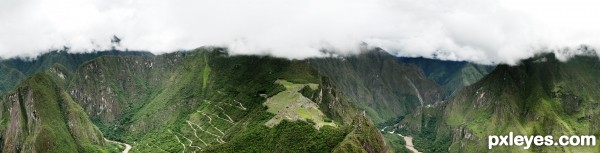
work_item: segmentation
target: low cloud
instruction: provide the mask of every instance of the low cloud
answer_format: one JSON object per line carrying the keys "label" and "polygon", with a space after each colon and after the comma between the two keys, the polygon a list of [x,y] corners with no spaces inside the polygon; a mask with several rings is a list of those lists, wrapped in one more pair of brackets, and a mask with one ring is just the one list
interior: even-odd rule
{"label": "low cloud", "polygon": [[464,60],[487,64],[500,63],[514,64],[520,60],[541,52],[559,52],[571,56],[582,43],[596,49],[600,44],[600,16],[599,3],[592,0],[561,0],[555,1],[533,0],[325,0],[204,0],[196,1],[174,0],[170,1],[148,0],[2,0],[0,4],[0,57],[33,56],[52,48],[62,48],[65,44],[74,50],[83,51],[108,49],[113,35],[122,37],[121,46],[132,50],[146,50],[158,53],[191,49],[203,46],[228,46],[233,54],[269,54],[280,57],[300,58],[324,56],[320,49],[332,50],[340,54],[351,54],[359,52],[360,45],[364,43],[371,47],[380,47],[397,56],[419,56],[449,60]]}

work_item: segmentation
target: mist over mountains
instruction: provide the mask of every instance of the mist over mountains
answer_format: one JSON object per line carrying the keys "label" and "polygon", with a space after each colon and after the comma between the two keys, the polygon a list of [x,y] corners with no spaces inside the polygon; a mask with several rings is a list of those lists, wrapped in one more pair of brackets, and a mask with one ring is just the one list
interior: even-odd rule
{"label": "mist over mountains", "polygon": [[66,45],[77,51],[105,50],[111,47],[109,43],[113,34],[122,37],[122,49],[144,50],[159,54],[182,50],[191,50],[200,46],[216,46],[229,48],[231,54],[255,55],[259,54],[296,59],[326,56],[321,50],[329,50],[343,55],[360,53],[363,43],[372,48],[381,48],[395,55],[405,57],[421,57],[489,64],[505,63],[515,65],[518,61],[542,52],[554,52],[559,59],[564,59],[563,51],[576,53],[582,44],[595,49],[600,41],[596,18],[600,17],[597,2],[585,0],[566,1],[516,0],[456,0],[441,2],[437,0],[354,0],[348,1],[340,0],[282,1],[278,0],[238,1],[144,1],[106,1],[100,0],[86,1],[66,0],[33,2],[29,1],[8,0],[0,2],[0,20],[4,21],[0,26],[0,57],[35,56],[50,48],[60,49]]}
{"label": "mist over mountains", "polygon": [[[597,134],[596,92],[598,57],[589,49],[584,56],[576,56],[566,62],[560,61],[555,54],[540,54],[533,58],[521,61],[517,66],[504,65],[493,66],[470,63],[421,58],[396,57],[381,49],[366,50],[356,55],[293,60],[268,56],[246,55],[230,55],[226,48],[202,47],[194,50],[156,55],[149,52],[112,50],[89,53],[69,53],[65,50],[48,52],[34,59],[5,59],[0,62],[0,77],[3,106],[0,129],[4,136],[2,149],[16,152],[55,150],[87,152],[91,151],[112,152],[125,149],[122,144],[103,140],[104,138],[130,144],[134,153],[159,149],[168,152],[193,151],[214,152],[249,151],[299,151],[318,150],[324,152],[409,152],[406,138],[411,137],[414,149],[425,152],[479,152],[487,146],[478,141],[495,132],[516,131],[523,134]],[[551,147],[545,148],[534,147],[535,151],[592,151],[598,148]],[[66,116],[60,120],[46,122],[49,114]],[[47,126],[60,127],[62,133],[47,133]],[[519,151],[517,147],[500,149],[504,151]],[[58,139],[68,141],[63,144],[53,143]],[[57,107],[41,107],[45,105],[57,105]],[[537,120],[541,116],[548,116],[543,120]],[[311,142],[302,145],[296,142]],[[518,125],[512,129],[509,125]]]}
{"label": "mist over mountains", "polygon": [[[265,56],[228,55],[225,48],[200,48],[196,50],[157,55],[146,52],[116,50],[73,54],[65,50],[49,52],[34,59],[8,59],[0,61],[3,102],[10,108],[25,107],[18,112],[11,112],[4,117],[0,128],[5,135],[16,139],[2,139],[6,150],[52,150],[105,151],[118,150],[119,144],[103,140],[104,138],[132,144],[132,151],[146,151],[158,148],[169,151],[190,151],[227,152],[233,149],[250,151],[267,150],[291,150],[350,151],[387,152],[389,146],[398,144],[387,142],[380,134],[377,125],[414,113],[416,108],[439,103],[451,95],[439,83],[429,78],[432,73],[423,73],[424,65],[406,63],[382,50],[370,50],[358,55],[346,57],[315,58],[304,60],[291,60]],[[45,122],[47,115],[38,116],[43,112],[63,113],[72,117],[52,122],[82,125],[83,129],[77,129],[72,126],[63,129],[63,133],[57,135],[44,132],[46,124],[61,127],[61,125]],[[473,72],[467,67],[459,66],[455,68],[436,72],[452,74],[458,78]],[[280,146],[268,140],[289,139],[285,145]],[[316,143],[305,149],[306,144],[293,144],[301,141]],[[56,139],[70,140],[65,144],[52,143]],[[79,131],[94,131],[94,135],[82,135]],[[181,147],[181,138],[191,142]],[[42,105],[57,105],[60,107],[50,109]],[[275,125],[271,120],[282,120]],[[414,61],[428,61],[423,59],[410,59]],[[450,86],[459,89],[462,84]],[[40,147],[38,143],[51,143]],[[247,144],[251,140],[259,143]],[[294,106],[303,102],[302,107]],[[291,92],[298,92],[292,95],[287,94]],[[31,133],[30,130],[42,132]]]}
{"label": "mist over mountains", "polygon": [[169,1],[147,0],[1,0],[0,5],[0,152],[96,152],[101,153],[128,152],[296,152],[371,153],[522,152],[600,152],[600,146],[534,145],[529,148],[518,146],[487,146],[489,136],[513,134],[528,136],[585,136],[590,139],[600,136],[600,30],[600,3],[592,0],[333,0],[229,0]]}

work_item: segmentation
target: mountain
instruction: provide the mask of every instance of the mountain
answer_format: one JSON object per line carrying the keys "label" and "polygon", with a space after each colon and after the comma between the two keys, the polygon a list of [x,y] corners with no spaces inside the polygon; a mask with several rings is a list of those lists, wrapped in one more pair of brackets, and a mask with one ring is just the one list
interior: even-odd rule
{"label": "mountain", "polygon": [[105,152],[110,151],[110,145],[105,142],[101,132],[94,125],[83,110],[67,93],[64,89],[57,85],[50,74],[42,73],[38,73],[19,84],[15,90],[4,96],[2,102],[0,112],[1,116],[0,131],[2,134],[2,152]]}
{"label": "mountain", "polygon": [[553,146],[535,147],[525,150],[521,147],[498,147],[488,151],[487,140],[488,135],[507,135],[510,131],[517,135],[552,135],[556,138],[562,135],[599,135],[599,116],[598,105],[600,81],[600,61],[596,55],[586,56],[577,56],[566,62],[561,62],[557,60],[554,54],[543,54],[523,61],[517,66],[501,65],[497,66],[491,73],[478,82],[457,93],[447,103],[441,103],[429,108],[424,108],[409,116],[397,125],[398,130],[415,135],[428,142],[423,141],[416,147],[425,150],[433,148],[454,152],[522,152],[526,151],[537,152],[595,152],[600,151],[600,147],[571,147]]}
{"label": "mountain", "polygon": [[428,78],[418,66],[397,61],[395,57],[380,49],[364,52],[358,55],[342,57],[318,58],[309,60],[312,65],[318,70],[319,74],[326,76],[345,94],[359,105],[375,123],[382,123],[390,120],[394,120],[400,116],[406,115],[412,113],[416,108],[438,102],[445,98],[443,90],[434,80]]}
{"label": "mountain", "polygon": [[56,65],[60,65],[66,70],[70,72],[74,71],[78,67],[85,62],[101,56],[113,55],[120,56],[147,56],[152,54],[148,52],[130,51],[119,51],[115,50],[105,51],[100,51],[88,53],[69,53],[68,47],[62,50],[55,50],[38,56],[34,58],[16,58],[0,60],[0,95],[7,92],[14,87],[20,82],[37,72],[43,72]]}
{"label": "mountain", "polygon": [[[322,75],[306,60],[291,60],[262,56],[230,56],[223,48],[200,48],[195,50],[159,55],[154,55],[138,52],[126,55],[98,52],[96,57],[84,53],[78,56],[90,57],[88,61],[78,60],[71,55],[60,52],[52,52],[33,59],[24,60],[12,59],[2,61],[7,69],[17,72],[19,77],[2,77],[2,79],[17,81],[22,78],[28,78],[37,84],[52,84],[41,94],[52,98],[40,99],[44,104],[56,101],[57,105],[66,105],[78,109],[77,118],[86,120],[81,123],[86,131],[82,132],[72,128],[70,119],[47,123],[71,133],[72,138],[67,134],[44,135],[46,139],[38,141],[47,143],[60,142],[47,140],[65,140],[64,146],[50,145],[64,152],[73,152],[73,148],[80,152],[103,151],[113,151],[116,145],[107,141],[103,141],[102,137],[131,144],[134,152],[192,152],[196,151],[213,152],[246,152],[269,151],[298,152],[316,151],[321,152],[387,152],[387,147],[378,129],[352,99],[347,96],[326,76]],[[21,126],[21,122],[4,122],[2,127]],[[5,101],[14,93],[22,92],[20,87],[12,89]],[[9,141],[2,141],[7,144],[15,144],[13,140]],[[60,114],[51,107],[47,107],[53,110],[53,115]],[[15,132],[8,132],[5,136],[13,136]],[[95,133],[92,137],[81,133]],[[24,62],[30,65],[13,64]],[[21,81],[28,86],[30,81]],[[42,112],[36,108],[33,112]],[[26,137],[38,137],[38,134]]]}
{"label": "mountain", "polygon": [[469,62],[461,61],[445,61],[420,57],[413,58],[405,57],[399,57],[398,60],[403,63],[414,64],[421,68],[427,77],[434,80],[438,84],[443,88],[447,96],[449,96],[453,94],[459,90],[478,81],[488,74],[493,70],[495,66],[481,65]]}
{"label": "mountain", "polygon": [[[422,59],[399,59],[380,49],[365,51],[357,55],[338,57],[315,58],[303,60],[292,60],[263,56],[228,55],[227,50],[222,48],[207,47],[193,50],[157,55],[144,52],[132,52],[108,51],[89,53],[69,53],[65,51],[54,51],[32,59],[9,59],[0,61],[0,80],[24,84],[33,78],[48,78],[49,82],[33,81],[51,85],[57,92],[45,93],[51,97],[64,97],[82,111],[77,115],[86,119],[85,126],[88,130],[95,129],[99,130],[92,141],[82,141],[75,139],[71,144],[80,151],[113,151],[120,145],[107,141],[96,141],[103,137],[133,145],[132,152],[192,152],[196,151],[211,152],[247,152],[270,151],[297,152],[317,151],[322,152],[370,152],[407,151],[400,136],[386,134],[385,140],[378,128],[383,128],[399,121],[418,121],[413,116],[435,108],[451,95],[448,90],[457,91],[486,73],[489,67],[462,62],[452,62]],[[415,141],[418,148],[430,140],[449,146],[450,132],[442,132],[443,139],[429,133],[432,139],[423,139],[416,134]],[[9,95],[19,91],[16,83],[0,84]],[[403,132],[417,131],[426,128],[440,128],[448,125],[435,126],[431,123],[417,128]],[[437,113],[440,119],[436,124],[442,124],[443,113]],[[52,135],[51,139],[63,139],[62,136]],[[1,127],[9,127],[14,123],[7,123]],[[76,139],[80,134],[72,134]]]}

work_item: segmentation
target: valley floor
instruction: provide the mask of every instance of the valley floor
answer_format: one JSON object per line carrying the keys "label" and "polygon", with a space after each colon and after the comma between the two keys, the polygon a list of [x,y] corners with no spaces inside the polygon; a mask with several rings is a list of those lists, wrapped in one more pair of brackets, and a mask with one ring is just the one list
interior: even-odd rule
{"label": "valley floor", "polygon": [[127,153],[131,150],[132,146],[129,144],[124,143],[111,140],[109,140],[105,138],[104,137],[105,141],[112,143],[118,144],[120,145],[124,145],[125,147],[125,148],[122,153]]}
{"label": "valley floor", "polygon": [[403,136],[402,134],[396,133],[394,132],[396,131],[392,131],[388,132],[384,130],[388,127],[385,127],[382,129],[379,130],[384,134],[386,133],[391,134],[395,136],[396,135],[400,137],[405,141],[405,145],[404,146],[409,150],[414,153],[423,153],[414,148],[413,140],[413,137],[409,136]]}
{"label": "valley floor", "polygon": [[406,148],[413,152],[414,153],[422,153],[420,152],[416,149],[414,148],[413,141],[412,143],[413,138],[409,136],[400,136],[403,137],[406,143]]}

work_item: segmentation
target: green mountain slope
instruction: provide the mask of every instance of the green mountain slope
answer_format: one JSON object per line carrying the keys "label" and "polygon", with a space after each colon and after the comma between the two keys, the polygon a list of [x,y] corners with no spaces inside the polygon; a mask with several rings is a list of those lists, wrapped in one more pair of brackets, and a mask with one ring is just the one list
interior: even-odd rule
{"label": "green mountain slope", "polygon": [[493,70],[495,66],[480,65],[468,62],[460,61],[462,62],[452,61],[444,61],[419,57],[417,58],[410,58],[402,57],[397,59],[402,63],[414,64],[421,68],[427,77],[432,79],[436,81],[444,90],[448,96],[453,94],[459,90],[478,81],[488,74]]}
{"label": "green mountain slope", "polygon": [[358,105],[367,112],[368,116],[376,123],[382,123],[389,120],[393,120],[400,116],[412,113],[417,107],[432,104],[442,100],[444,97],[443,89],[435,82],[427,77],[416,65],[398,62],[395,57],[384,51],[380,50],[374,50],[365,52],[359,55],[336,58],[319,58],[310,60],[311,64],[317,69],[319,73],[330,78],[332,82],[344,93],[349,96],[352,100],[358,102]]}
{"label": "green mountain slope", "polygon": [[[553,146],[533,147],[527,150],[517,146],[507,147],[496,147],[492,150],[488,150],[487,141],[489,135],[506,135],[510,132],[522,135],[553,135],[556,139],[561,135],[599,135],[600,113],[597,108],[600,95],[599,91],[600,62],[597,56],[577,56],[566,62],[559,62],[553,54],[544,54],[523,61],[517,66],[500,65],[491,73],[478,82],[457,93],[449,102],[439,104],[429,108],[423,108],[406,118],[395,127],[407,134],[413,134],[426,141],[416,142],[417,148],[424,150],[444,150],[452,152],[589,152],[600,151],[598,147],[571,147]],[[435,143],[439,141],[448,143]]]}
{"label": "green mountain slope", "polygon": [[[355,56],[301,60],[291,60],[262,56],[230,56],[223,48],[201,48],[192,51],[178,52],[156,56],[143,52],[107,52],[72,54],[61,51],[44,54],[34,60],[11,59],[0,62],[0,67],[7,70],[0,74],[0,79],[18,80],[38,72],[45,72],[57,87],[65,90],[75,103],[82,107],[85,113],[107,138],[133,144],[132,152],[191,152],[195,151],[214,152],[246,152],[269,151],[298,152],[316,151],[325,152],[387,152],[387,146],[392,145],[397,150],[405,150],[402,144],[392,144],[399,141],[392,137],[386,142],[371,120],[381,125],[398,120],[440,103],[446,96],[444,89],[419,65],[400,62],[393,56],[381,50],[368,51]],[[415,137],[416,143],[428,140]],[[12,85],[2,84],[9,90]]]}
{"label": "green mountain slope", "polygon": [[[363,152],[386,152],[387,148],[380,133],[373,125],[344,94],[338,91],[306,61],[294,61],[262,56],[230,56],[221,48],[202,48],[188,52],[180,52],[156,56],[133,57],[115,56],[106,56],[84,63],[74,74],[68,91],[109,138],[124,141],[134,145],[132,151],[137,152],[160,151],[168,152],[193,151],[220,152],[251,152],[264,151],[305,152],[310,150],[324,152],[351,150]],[[299,107],[298,111],[288,111],[282,114],[267,111],[270,105],[264,103],[269,99],[278,99],[274,103],[284,103],[288,100],[295,101],[302,100],[303,105],[297,106],[288,105],[285,107]],[[286,90],[285,84],[278,83],[278,80],[297,85],[312,84],[299,90]],[[271,127],[265,125],[277,116],[285,119]],[[289,97],[284,96],[274,97],[289,92],[299,92]]]}
{"label": "green mountain slope", "polygon": [[80,106],[60,87],[56,83],[49,74],[39,73],[22,82],[13,92],[6,95],[2,103],[1,116],[2,121],[0,127],[2,134],[2,152],[106,152],[108,147],[103,138],[101,133],[94,125]]}
{"label": "green mountain slope", "polygon": [[110,51],[103,51],[87,53],[68,53],[68,49],[63,50],[52,51],[38,56],[33,59],[31,58],[15,58],[3,60],[0,60],[0,95],[1,95],[7,92],[29,76],[39,72],[44,72],[55,65],[61,65],[65,71],[71,72],[74,71],[83,63],[101,56],[113,55],[124,56],[149,56],[153,54],[146,52],[127,51],[127,52],[114,50]]}
{"label": "green mountain slope", "polygon": [[[490,134],[504,134],[512,131],[517,134],[564,135],[599,135],[599,125],[600,113],[597,108],[600,97],[599,89],[600,85],[600,63],[597,56],[579,56],[564,63],[557,61],[553,54],[549,54],[526,60],[518,66],[513,67],[507,66],[500,66],[486,78],[470,87],[453,100],[446,109],[447,122],[450,126],[459,127],[464,127],[466,132],[473,134],[475,139],[481,139]],[[600,151],[596,148],[584,147],[535,147],[529,151],[562,151],[571,152]],[[482,143],[472,143],[471,147],[458,147],[461,143],[455,142],[450,149],[473,151],[482,149]],[[513,150],[523,149],[516,147],[508,147],[500,149]]]}

